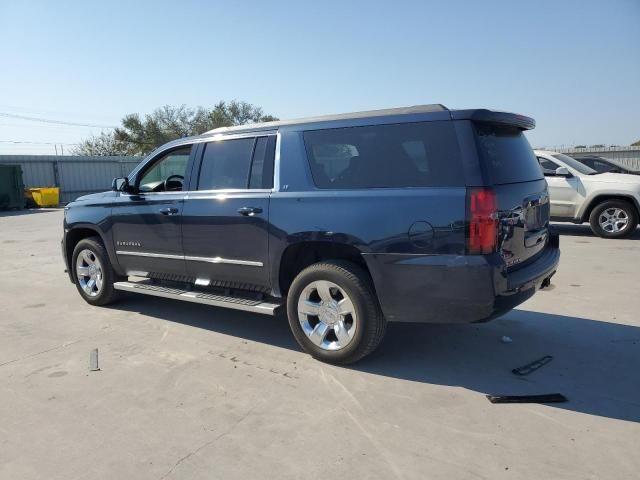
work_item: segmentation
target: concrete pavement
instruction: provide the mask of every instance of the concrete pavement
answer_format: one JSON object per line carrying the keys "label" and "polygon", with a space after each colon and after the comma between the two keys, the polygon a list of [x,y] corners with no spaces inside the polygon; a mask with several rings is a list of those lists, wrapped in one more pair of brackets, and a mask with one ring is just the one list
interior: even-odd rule
{"label": "concrete pavement", "polygon": [[[148,297],[133,297],[106,309],[86,305],[64,273],[60,250],[62,211],[56,210],[0,214],[0,479],[114,479],[381,478],[425,479],[510,478],[540,479],[637,478],[640,471],[640,331],[638,275],[640,264],[640,231],[630,240],[605,240],[593,237],[586,226],[561,225],[562,264],[550,290],[542,291],[515,311],[489,324],[463,326],[392,324],[380,350],[354,367],[340,368],[319,363],[298,350],[285,320]],[[484,396],[489,393],[522,394],[552,392],[565,393],[569,403],[549,405],[492,405]],[[525,378],[512,375],[511,369],[548,354],[554,360]],[[89,372],[89,355],[98,347],[101,371]],[[499,340],[505,334],[514,340],[506,345]]]}

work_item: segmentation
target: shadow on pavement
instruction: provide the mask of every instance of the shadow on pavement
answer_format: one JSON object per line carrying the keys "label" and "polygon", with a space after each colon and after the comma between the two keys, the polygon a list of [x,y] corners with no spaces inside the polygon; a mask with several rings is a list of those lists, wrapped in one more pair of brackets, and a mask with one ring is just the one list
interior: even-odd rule
{"label": "shadow on pavement", "polygon": [[284,316],[275,317],[232,310],[143,295],[129,294],[121,301],[106,308],[140,313],[161,319],[208,330],[253,341],[267,344],[282,348],[298,350],[298,346],[290,332],[287,320]]}
{"label": "shadow on pavement", "polygon": [[[550,405],[559,408],[611,418],[640,422],[640,327],[573,317],[520,310],[514,310],[498,320],[484,325],[443,325],[391,324],[384,344],[379,353],[355,366],[357,370],[417,382],[464,387],[484,394],[522,395],[550,393],[563,393],[570,402]],[[553,355],[553,361],[527,376],[520,377],[510,371],[545,355]],[[513,343],[504,344],[499,341],[503,335],[511,336]]]}
{"label": "shadow on pavement", "polygon": [[[568,397],[569,402],[549,406],[605,417],[640,422],[640,328],[616,323],[520,310],[514,310],[503,317],[487,324],[473,325],[447,325],[391,323],[382,346],[372,355],[347,369],[414,382],[463,387],[484,394],[505,394],[520,395],[550,393],[561,393]],[[155,317],[278,347],[299,350],[290,332],[285,318],[265,316],[162,299],[130,297],[111,308],[142,313]],[[553,361],[528,376],[518,377],[510,371],[545,355],[553,355]],[[504,344],[499,341],[503,335],[511,336],[513,343]],[[497,405],[493,408],[511,408],[507,405]]]}
{"label": "shadow on pavement", "polygon": [[[589,224],[554,223],[553,222],[553,227],[560,235],[567,236],[580,236],[598,238],[592,231]],[[640,228],[636,228],[635,232],[628,237],[624,238],[627,240],[640,240]],[[609,240],[612,241],[618,241],[616,240]]]}
{"label": "shadow on pavement", "polygon": [[62,210],[62,208],[36,208],[32,209],[8,210],[0,210],[0,217],[8,217],[28,215],[40,213],[47,213]]}

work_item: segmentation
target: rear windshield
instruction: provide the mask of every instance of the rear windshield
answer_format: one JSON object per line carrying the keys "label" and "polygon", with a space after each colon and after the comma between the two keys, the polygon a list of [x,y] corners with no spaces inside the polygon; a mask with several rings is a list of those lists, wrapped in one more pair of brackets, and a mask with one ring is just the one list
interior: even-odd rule
{"label": "rear windshield", "polygon": [[317,187],[323,189],[389,188],[444,186],[464,186],[464,180],[456,134],[452,122],[424,122],[304,131],[304,140],[314,182]]}
{"label": "rear windshield", "polygon": [[477,124],[476,128],[478,145],[482,161],[492,183],[499,184],[516,183],[542,179],[543,175],[535,155],[523,132],[516,128]]}

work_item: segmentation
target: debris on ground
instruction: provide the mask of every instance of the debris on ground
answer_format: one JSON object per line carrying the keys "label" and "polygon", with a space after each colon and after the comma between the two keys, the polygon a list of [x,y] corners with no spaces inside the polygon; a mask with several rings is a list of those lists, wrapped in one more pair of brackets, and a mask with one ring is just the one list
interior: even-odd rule
{"label": "debris on ground", "polygon": [[98,349],[96,348],[91,351],[90,356],[90,366],[89,370],[92,371],[100,371],[99,365],[98,362]]}
{"label": "debris on ground", "polygon": [[564,395],[557,393],[550,394],[526,395],[486,395],[486,396],[490,402],[495,404],[502,403],[558,403],[567,402],[568,400]]}
{"label": "debris on ground", "polygon": [[501,342],[506,344],[508,343],[512,343],[512,341],[513,341],[511,337],[505,335],[501,337]]}
{"label": "debris on ground", "polygon": [[526,376],[540,368],[553,360],[553,356],[547,355],[538,359],[523,366],[513,369],[512,372],[517,375],[522,376]]}

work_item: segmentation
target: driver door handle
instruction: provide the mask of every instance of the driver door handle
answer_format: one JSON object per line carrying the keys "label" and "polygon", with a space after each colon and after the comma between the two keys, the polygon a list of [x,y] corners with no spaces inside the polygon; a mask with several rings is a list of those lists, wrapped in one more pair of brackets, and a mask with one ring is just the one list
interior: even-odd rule
{"label": "driver door handle", "polygon": [[258,207],[242,207],[238,209],[238,213],[244,216],[253,216],[257,214],[262,213],[262,208]]}
{"label": "driver door handle", "polygon": [[160,210],[160,213],[164,215],[173,215],[178,213],[178,209],[173,207],[168,207]]}

